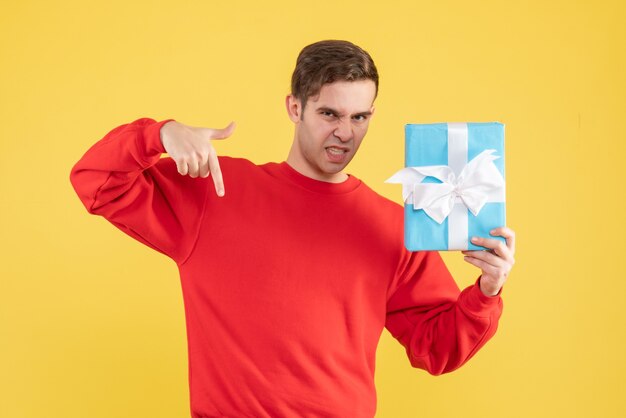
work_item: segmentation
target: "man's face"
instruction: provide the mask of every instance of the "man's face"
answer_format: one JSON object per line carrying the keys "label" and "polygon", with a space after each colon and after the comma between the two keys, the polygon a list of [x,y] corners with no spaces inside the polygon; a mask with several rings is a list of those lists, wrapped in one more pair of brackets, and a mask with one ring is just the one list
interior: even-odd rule
{"label": "man's face", "polygon": [[367,131],[370,119],[374,111],[373,103],[376,93],[375,83],[371,80],[360,80],[358,81],[340,81],[323,85],[318,96],[309,97],[303,113],[300,100],[290,95],[286,102],[290,118],[295,124],[295,137],[287,161],[294,169],[311,178],[331,182],[343,182],[347,177],[342,171],[352,159],[356,153]]}

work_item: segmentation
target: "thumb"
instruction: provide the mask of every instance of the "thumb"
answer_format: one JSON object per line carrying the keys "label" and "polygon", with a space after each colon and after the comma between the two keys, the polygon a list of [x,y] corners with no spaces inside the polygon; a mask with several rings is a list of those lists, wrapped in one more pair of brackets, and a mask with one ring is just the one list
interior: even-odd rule
{"label": "thumb", "polygon": [[213,139],[223,139],[227,138],[232,135],[235,129],[236,125],[234,121],[233,121],[226,127],[222,129],[213,129],[210,133],[210,138]]}

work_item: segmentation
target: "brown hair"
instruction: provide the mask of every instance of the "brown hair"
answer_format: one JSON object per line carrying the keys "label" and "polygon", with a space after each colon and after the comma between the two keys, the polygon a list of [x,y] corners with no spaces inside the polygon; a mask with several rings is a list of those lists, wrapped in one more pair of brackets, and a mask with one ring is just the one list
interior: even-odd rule
{"label": "brown hair", "polygon": [[317,95],[324,84],[331,83],[335,81],[354,81],[368,79],[374,81],[377,95],[379,80],[377,69],[370,55],[364,50],[351,42],[339,40],[326,40],[314,43],[303,48],[298,57],[291,81],[291,89],[293,96],[301,100],[303,110],[309,97]]}

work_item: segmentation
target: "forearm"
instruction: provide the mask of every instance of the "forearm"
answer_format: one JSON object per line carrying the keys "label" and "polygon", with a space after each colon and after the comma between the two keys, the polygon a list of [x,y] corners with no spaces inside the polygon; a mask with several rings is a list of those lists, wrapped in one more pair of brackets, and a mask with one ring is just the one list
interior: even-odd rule
{"label": "forearm", "polygon": [[160,137],[160,127],[170,120],[156,122],[152,119],[144,118],[114,129],[90,148],[71,170],[70,179],[79,198],[90,213],[102,216],[130,236],[179,262],[185,260],[193,247],[200,225],[204,208],[207,186],[206,181],[179,175],[171,158],[160,158],[164,150]]}
{"label": "forearm", "polygon": [[157,162],[164,151],[162,145],[156,140],[161,126],[169,120],[157,122],[148,118],[142,118],[114,129],[93,145],[73,167],[70,173],[70,180],[78,196],[90,213],[95,213],[108,203],[119,198],[121,194],[125,193],[143,171]]}
{"label": "forearm", "polygon": [[502,309],[501,296],[489,297],[482,293],[477,282],[461,292],[456,300],[443,301],[414,309],[408,309],[388,314],[387,327],[406,349],[411,365],[426,370],[435,376],[455,370],[464,364],[495,334]]}

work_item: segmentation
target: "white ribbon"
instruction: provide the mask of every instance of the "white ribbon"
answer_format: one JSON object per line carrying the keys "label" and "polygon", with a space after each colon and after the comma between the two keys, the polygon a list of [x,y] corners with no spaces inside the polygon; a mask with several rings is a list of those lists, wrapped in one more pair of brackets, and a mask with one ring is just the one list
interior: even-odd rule
{"label": "white ribbon", "polygon": [[[408,167],[399,171],[385,182],[390,183],[401,183],[403,187],[403,198],[406,203],[413,204],[415,210],[423,209],[429,217],[441,224],[450,213],[458,197],[476,217],[487,201],[504,201],[504,180],[500,172],[493,162],[500,157],[493,155],[496,151],[491,149],[482,152],[463,167],[458,177],[449,166],[430,166]],[[434,177],[443,183],[420,183],[426,177]]]}
{"label": "white ribbon", "polygon": [[[441,225],[450,214],[448,226],[448,249],[467,249],[468,229],[467,208],[477,217],[486,202],[505,202],[505,181],[493,161],[501,157],[493,155],[497,150],[490,149],[482,152],[467,163],[467,123],[448,123],[448,166],[429,166],[407,167],[398,171],[385,182],[390,183],[399,183],[403,185],[403,200],[408,204],[412,204],[415,210],[423,209],[428,216]],[[434,177],[443,183],[422,183],[425,177]]]}

